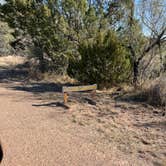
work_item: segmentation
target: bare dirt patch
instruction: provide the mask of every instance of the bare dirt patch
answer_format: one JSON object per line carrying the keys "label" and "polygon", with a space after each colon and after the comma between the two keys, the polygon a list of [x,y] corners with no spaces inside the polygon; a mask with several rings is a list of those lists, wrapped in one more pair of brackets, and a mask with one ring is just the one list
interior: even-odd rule
{"label": "bare dirt patch", "polygon": [[19,64],[23,64],[26,60],[26,58],[25,57],[10,55],[12,56],[0,56],[0,66],[1,68],[5,67],[9,67],[7,68],[11,67],[10,68],[13,67],[14,67]]}

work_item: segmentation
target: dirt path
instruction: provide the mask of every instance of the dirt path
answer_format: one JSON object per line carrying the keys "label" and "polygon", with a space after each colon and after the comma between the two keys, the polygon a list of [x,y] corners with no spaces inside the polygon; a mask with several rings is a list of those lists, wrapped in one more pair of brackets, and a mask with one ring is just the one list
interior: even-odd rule
{"label": "dirt path", "polygon": [[2,165],[7,166],[54,166],[58,165],[63,166],[70,166],[99,165],[122,164],[128,164],[128,161],[125,161],[125,156],[118,155],[116,151],[111,151],[107,148],[101,145],[100,146],[100,142],[95,142],[95,138],[93,138],[93,133],[87,133],[91,131],[71,123],[70,119],[71,115],[70,113],[64,113],[62,109],[52,108],[44,108],[31,106],[35,103],[39,103],[39,101],[35,99],[33,95],[23,92],[11,90],[9,84],[1,84],[0,91],[0,137],[2,144],[4,152],[4,156],[3,160]]}
{"label": "dirt path", "polygon": [[[39,166],[44,165],[42,166],[67,165],[100,165],[107,164],[108,161],[114,159],[108,153],[107,156],[103,153],[97,150],[96,146],[85,139],[80,137],[79,138],[76,132],[75,135],[71,135],[69,130],[72,130],[72,126],[67,121],[65,125],[60,119],[67,115],[56,114],[55,109],[44,108],[38,108],[31,106],[35,101],[32,96],[26,93],[15,91],[8,89],[3,86],[0,89],[0,127],[1,139],[3,147],[4,153],[4,157],[2,165],[9,166]],[[58,116],[60,117],[51,118],[50,115]],[[58,121],[55,119],[59,119]]]}
{"label": "dirt path", "polygon": [[154,119],[153,112],[150,114],[150,109],[138,104],[132,104],[119,102],[115,104],[109,95],[99,93],[96,100],[98,104],[95,106],[82,101],[78,94],[72,96],[70,101],[71,109],[67,110],[61,106],[62,96],[60,92],[60,85],[56,85],[51,83],[33,83],[24,87],[21,82],[20,71],[7,68],[0,68],[0,139],[3,147],[4,155],[2,166],[108,166],[149,165],[164,165],[166,156],[166,126],[165,119],[158,115]]}

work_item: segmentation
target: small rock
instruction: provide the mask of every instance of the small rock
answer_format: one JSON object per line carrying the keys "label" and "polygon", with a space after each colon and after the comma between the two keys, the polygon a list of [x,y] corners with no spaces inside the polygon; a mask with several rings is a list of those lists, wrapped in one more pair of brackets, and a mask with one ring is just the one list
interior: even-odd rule
{"label": "small rock", "polygon": [[143,144],[148,145],[152,144],[146,140],[143,139],[141,140]]}

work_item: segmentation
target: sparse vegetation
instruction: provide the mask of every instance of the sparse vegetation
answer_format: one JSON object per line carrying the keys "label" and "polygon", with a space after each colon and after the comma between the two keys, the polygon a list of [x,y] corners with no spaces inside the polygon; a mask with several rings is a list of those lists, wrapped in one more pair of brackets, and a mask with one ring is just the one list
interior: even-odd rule
{"label": "sparse vegetation", "polygon": [[[0,0],[0,141],[4,154],[2,164],[7,165],[57,165],[71,166],[76,165],[126,165],[159,165],[164,166],[166,162],[166,41],[166,0],[59,0],[6,0],[2,5]],[[98,90],[79,92],[65,92],[63,86],[79,86],[97,83]],[[68,98],[68,102],[64,101]]]}
{"label": "sparse vegetation", "polygon": [[[106,87],[110,84],[114,83],[115,84],[124,81],[127,79],[136,86],[138,86],[140,82],[139,77],[150,64],[151,60],[157,56],[157,54],[152,53],[154,49],[158,50],[160,64],[157,73],[164,72],[165,56],[163,53],[165,52],[162,48],[165,42],[165,35],[166,31],[165,24],[165,3],[161,0],[150,0],[148,4],[146,1],[141,1],[137,4],[134,0],[116,1],[117,0],[103,1],[90,1],[84,0],[80,2],[72,0],[62,1],[17,1],[9,0],[1,6],[1,12],[2,20],[5,21],[15,30],[14,35],[16,39],[11,45],[16,44],[28,37],[33,44],[32,44],[34,52],[34,56],[39,59],[40,64],[39,68],[41,72],[51,71],[57,74],[65,75],[67,70],[74,77],[86,82],[92,82],[96,81]],[[99,64],[103,59],[105,64]],[[72,67],[76,67],[81,70],[72,69]],[[147,63],[142,63],[146,59]],[[151,54],[150,58],[146,58]],[[88,75],[92,72],[92,76]],[[82,61],[88,61],[86,63]],[[147,32],[145,33],[145,28]]]}

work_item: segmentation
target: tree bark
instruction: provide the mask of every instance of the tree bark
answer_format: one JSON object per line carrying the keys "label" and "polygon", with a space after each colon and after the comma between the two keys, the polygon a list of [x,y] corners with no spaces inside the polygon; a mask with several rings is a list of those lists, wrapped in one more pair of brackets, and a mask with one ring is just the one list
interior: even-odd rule
{"label": "tree bark", "polygon": [[159,50],[160,62],[160,75],[164,70],[164,66],[162,54],[161,42],[159,42],[158,45]]}
{"label": "tree bark", "polygon": [[[46,71],[46,67],[44,57],[44,52],[43,49],[38,57],[39,59],[39,70],[43,73]],[[42,49],[42,45],[38,44],[40,43],[35,41],[34,42],[35,47]]]}
{"label": "tree bark", "polygon": [[134,61],[133,66],[133,83],[136,88],[138,84],[138,79],[139,69],[138,71],[139,66],[139,62],[138,61]]}
{"label": "tree bark", "polygon": [[46,67],[44,59],[44,54],[42,53],[43,54],[39,56],[39,62],[40,60],[39,65],[39,69],[43,74],[46,70]]}
{"label": "tree bark", "polygon": [[145,48],[140,57],[136,60],[136,54],[133,48],[131,47],[133,46],[128,47],[130,48],[130,50],[133,60],[133,76],[134,74],[133,79],[133,83],[135,87],[138,85],[138,80],[139,70],[138,70],[140,62],[148,52],[152,49],[157,45],[160,44],[162,38],[166,30],[166,27],[159,35],[149,46]]}

